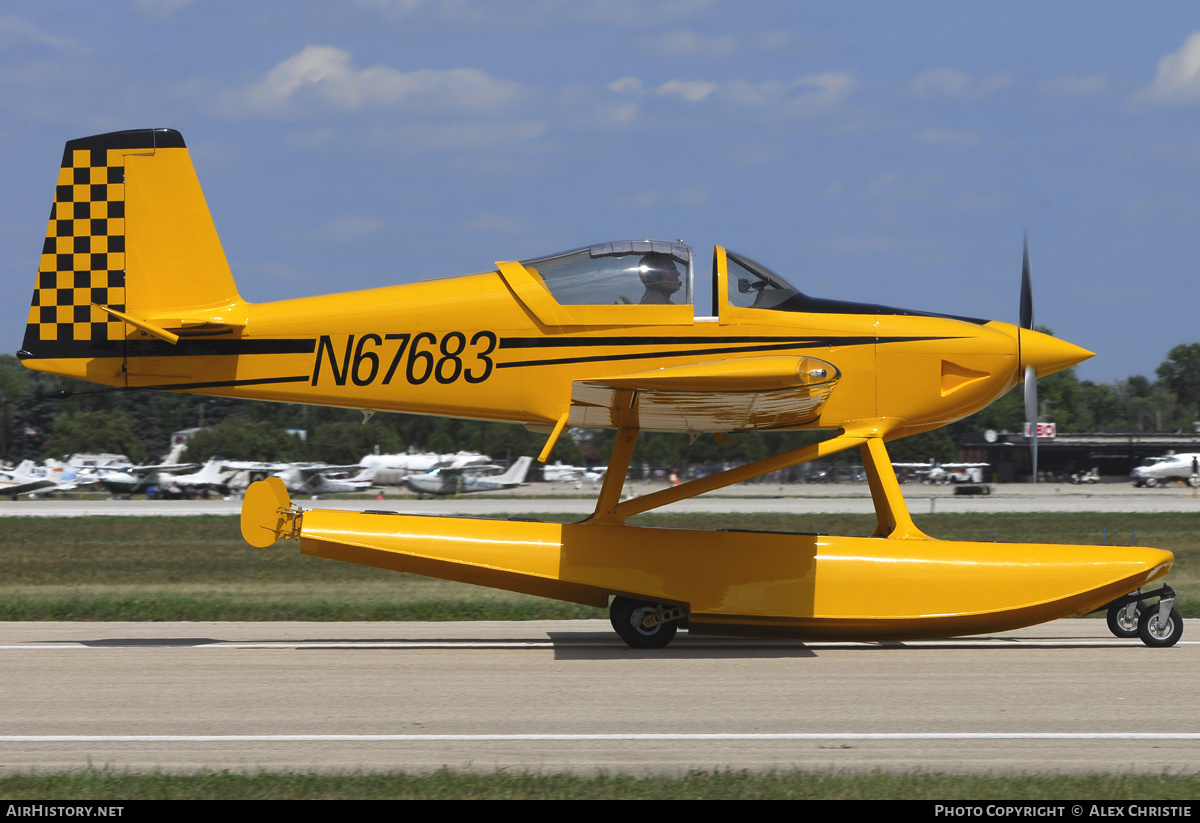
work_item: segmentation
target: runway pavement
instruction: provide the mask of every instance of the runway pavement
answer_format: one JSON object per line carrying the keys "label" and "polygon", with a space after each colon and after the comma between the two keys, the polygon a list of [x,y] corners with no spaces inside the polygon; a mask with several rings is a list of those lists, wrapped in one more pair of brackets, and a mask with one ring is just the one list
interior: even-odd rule
{"label": "runway pavement", "polygon": [[[1,623],[0,772],[108,766],[141,770],[252,769],[386,770],[521,769],[541,772],[682,773],[692,768],[862,770],[992,773],[1101,772],[1194,772],[1200,769],[1200,717],[1194,693],[1200,670],[1200,620],[1187,621],[1183,642],[1169,650],[1111,638],[1102,620],[1068,620],[992,637],[918,643],[827,643],[765,642],[681,636],[664,651],[627,650],[604,621],[492,623]],[[913,513],[967,511],[1200,511],[1189,489],[1047,486],[999,487],[988,497],[956,497],[949,488],[904,487]],[[669,511],[871,512],[865,486],[758,486],[670,506]],[[298,501],[303,506],[457,514],[591,511],[594,492],[565,487],[554,497],[487,496],[436,500],[390,497],[384,500]],[[37,501],[0,502],[0,515],[238,514],[240,501]]]}
{"label": "runway pavement", "polygon": [[975,639],[885,644],[773,642],[681,637],[664,651],[631,651],[618,641],[604,621],[492,623],[147,623],[0,623],[0,664],[4,672],[4,698],[0,703],[0,770],[11,772],[104,766],[137,770],[254,769],[350,770],[517,769],[539,772],[682,773],[692,768],[870,770],[979,773],[1112,772],[1189,773],[1200,770],[1200,712],[1196,711],[1195,684],[1200,673],[1200,621],[1189,621],[1182,643],[1168,650],[1111,638],[1102,620],[1066,620],[1025,630]]}
{"label": "runway pavement", "polygon": [[[956,494],[954,487],[913,484],[902,487],[912,513],[1023,512],[1200,512],[1200,496],[1187,487],[1138,489],[1127,483],[1080,486],[1068,484],[995,484],[990,495],[966,496]],[[376,509],[425,514],[478,515],[508,513],[568,513],[585,515],[594,509],[597,489],[546,483],[503,492],[423,500],[390,492],[381,500],[335,498],[319,500],[298,497],[295,502],[303,508]],[[866,484],[798,484],[782,486],[762,483],[740,485],[663,507],[663,512],[709,512],[870,513],[874,512]],[[239,515],[241,499],[180,501],[86,499],[66,500],[23,498],[17,501],[0,501],[0,516],[166,515]],[[663,484],[635,483],[627,487],[633,496],[663,488]]]}

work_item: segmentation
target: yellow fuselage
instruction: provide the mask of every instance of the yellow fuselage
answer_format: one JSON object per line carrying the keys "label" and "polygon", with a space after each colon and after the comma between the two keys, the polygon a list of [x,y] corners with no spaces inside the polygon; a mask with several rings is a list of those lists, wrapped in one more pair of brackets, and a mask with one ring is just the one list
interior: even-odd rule
{"label": "yellow fuselage", "polygon": [[[180,340],[175,345],[130,328],[125,357],[69,361],[27,361],[27,365],[118,386],[157,388],[277,401],[553,425],[570,406],[572,383],[661,368],[772,355],[804,355],[831,363],[841,375],[817,417],[803,427],[836,429],[853,422],[888,418],[893,437],[948,423],[988,404],[1017,383],[1019,356],[1015,328],[1003,323],[978,324],[956,319],[924,316],[804,314],[728,307],[720,319],[694,319],[690,307],[598,307],[607,324],[547,326],[509,287],[503,274],[495,272],[430,282],[261,304],[237,303],[213,313],[226,322],[179,328]],[[735,420],[726,430],[742,428]]]}

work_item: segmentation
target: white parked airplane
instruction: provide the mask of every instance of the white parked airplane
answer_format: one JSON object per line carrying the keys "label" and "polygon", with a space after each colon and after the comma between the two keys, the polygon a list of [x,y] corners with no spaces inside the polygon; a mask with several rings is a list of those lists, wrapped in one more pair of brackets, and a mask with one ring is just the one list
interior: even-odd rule
{"label": "white parked airplane", "polygon": [[365,492],[372,484],[370,469],[353,477],[349,477],[349,472],[359,469],[359,465],[338,466],[316,463],[298,463],[289,466],[275,475],[283,480],[288,492],[309,494],[315,496],[346,493]]}
{"label": "white parked airplane", "polygon": [[1135,487],[1154,487],[1175,481],[1183,481],[1194,487],[1197,483],[1196,476],[1200,474],[1200,453],[1182,453],[1146,458],[1140,466],[1135,467],[1131,473],[1131,478]]}
{"label": "white parked airplane", "polygon": [[18,495],[36,492],[59,486],[61,481],[62,471],[61,467],[48,469],[37,467],[32,461],[26,460],[13,469],[0,470],[0,495],[9,495],[15,500]]}
{"label": "white parked airplane", "polygon": [[471,466],[484,466],[492,463],[491,458],[480,453],[459,451],[455,454],[422,453],[372,454],[364,456],[358,465],[369,472],[374,485],[403,485],[405,477],[414,474],[424,474],[440,467],[459,469]]}
{"label": "white parked airplane", "polygon": [[928,463],[892,463],[893,469],[907,469],[915,472],[923,484],[943,485],[957,483],[983,483],[983,471],[991,464],[985,463],[940,463],[936,460],[931,459]]}
{"label": "white parked airplane", "polygon": [[405,480],[406,487],[419,494],[448,495],[487,491],[494,491],[523,485],[532,461],[532,457],[522,456],[502,475],[485,476],[469,473],[481,467],[456,468],[452,467],[439,467],[426,474],[407,476]]}
{"label": "white parked airplane", "polygon": [[237,470],[236,465],[221,458],[209,458],[198,471],[189,474],[175,475],[158,475],[158,484],[152,496],[161,499],[191,498],[203,493],[214,491],[224,493],[228,491],[228,482]]}
{"label": "white parked airplane", "polygon": [[546,465],[543,469],[543,479],[548,482],[576,482],[589,481],[594,484],[603,480],[606,467],[596,468],[581,467],[564,464],[557,460],[553,465]]}

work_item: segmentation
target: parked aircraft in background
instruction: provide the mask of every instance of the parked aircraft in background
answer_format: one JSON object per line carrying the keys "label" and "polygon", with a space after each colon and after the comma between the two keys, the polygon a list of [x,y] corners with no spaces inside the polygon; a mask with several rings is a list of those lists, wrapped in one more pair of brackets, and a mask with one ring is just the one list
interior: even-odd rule
{"label": "parked aircraft in background", "polygon": [[1146,458],[1140,466],[1135,467],[1131,473],[1132,481],[1135,487],[1155,487],[1169,482],[1182,481],[1193,487],[1197,484],[1196,476],[1200,473],[1200,453],[1182,453]]}
{"label": "parked aircraft in background", "polygon": [[151,488],[161,485],[170,472],[174,472],[197,468],[199,464],[166,464],[99,468],[93,471],[90,476],[94,482],[112,494],[122,496],[145,493]]}
{"label": "parked aircraft in background", "polygon": [[489,456],[475,452],[460,451],[454,454],[440,454],[431,452],[391,454],[372,454],[364,456],[358,466],[371,471],[370,478],[375,486],[404,486],[404,478],[410,475],[427,473],[438,467],[445,467],[457,469],[473,466],[484,466],[493,463]]}
{"label": "parked aircraft in background", "polygon": [[[853,301],[811,296],[761,264],[718,245],[698,256],[683,242],[623,239],[527,259],[498,261],[479,274],[328,295],[250,303],[239,294],[181,134],[170,129],[143,129],[70,140],[64,150],[19,358],[29,368],[114,386],[516,423],[547,434],[542,462],[568,427],[615,429],[614,445],[594,513],[574,524],[357,512],[295,506],[281,479],[272,477],[248,487],[240,527],[251,546],[296,539],[302,553],[605,607],[615,630],[631,647],[662,647],[685,625],[690,633],[878,641],[991,633],[1158,598],[1138,615],[1138,634],[1148,646],[1173,646],[1184,629],[1171,586],[1148,589],[1174,566],[1171,552],[1146,547],[939,541],[915,526],[889,461],[887,442],[962,420],[1024,382],[1026,417],[1036,425],[1036,379],[1092,357],[1092,352],[1035,330],[1029,260],[1023,255],[1018,324],[878,305],[868,293]],[[626,522],[640,513],[854,448],[862,456],[877,520],[871,537],[643,527]],[[720,435],[782,429],[825,430],[827,439],[629,500],[621,497],[641,430]],[[712,296],[711,309],[697,310],[696,292]],[[837,281],[807,277],[817,290]],[[1037,438],[1029,439],[1035,478]]]}
{"label": "parked aircraft in background", "polygon": [[543,479],[548,482],[579,482],[588,481],[594,484],[603,480],[606,469],[602,467],[598,468],[580,467],[569,465],[564,465],[560,460],[551,465],[546,465],[543,469]]}
{"label": "parked aircraft in background", "polygon": [[371,470],[366,470],[365,476],[361,474],[350,476],[350,472],[359,469],[359,465],[339,466],[299,463],[291,465],[274,475],[282,479],[289,492],[309,494],[315,496],[361,492],[368,490],[373,485],[369,475]]}
{"label": "parked aircraft in background", "polygon": [[919,477],[922,484],[933,485],[942,485],[962,483],[983,483],[983,471],[991,464],[985,463],[941,463],[932,459],[926,463],[892,463],[892,469],[905,469],[913,472]]}
{"label": "parked aircraft in background", "polygon": [[59,486],[62,473],[61,469],[40,470],[33,461],[27,460],[12,469],[0,470],[0,495],[7,495],[15,500],[18,495],[38,492]]}
{"label": "parked aircraft in background", "polygon": [[504,474],[488,476],[474,474],[480,467],[469,467],[463,468],[441,467],[423,475],[411,475],[405,478],[405,483],[408,488],[420,494],[447,495],[500,490],[523,485],[532,461],[531,457],[523,456],[518,458]]}
{"label": "parked aircraft in background", "polygon": [[208,460],[196,471],[189,474],[159,475],[158,485],[147,494],[159,499],[167,499],[192,498],[214,492],[224,494],[229,491],[229,481],[239,469],[247,464],[228,461],[222,458],[216,457]]}

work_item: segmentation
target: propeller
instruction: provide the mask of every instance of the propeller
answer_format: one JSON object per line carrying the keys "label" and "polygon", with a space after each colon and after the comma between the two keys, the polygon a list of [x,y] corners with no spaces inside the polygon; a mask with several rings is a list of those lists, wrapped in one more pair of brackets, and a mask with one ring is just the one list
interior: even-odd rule
{"label": "propeller", "polygon": [[[1024,399],[1026,419],[1030,426],[1030,450],[1033,481],[1036,485],[1038,475],[1037,466],[1038,437],[1036,369],[1034,365],[1026,364],[1023,376],[1025,387]],[[1032,331],[1034,320],[1033,301],[1027,235],[1024,239],[1019,325],[1021,329]],[[1018,346],[1020,349],[1020,335],[1018,335]]]}

